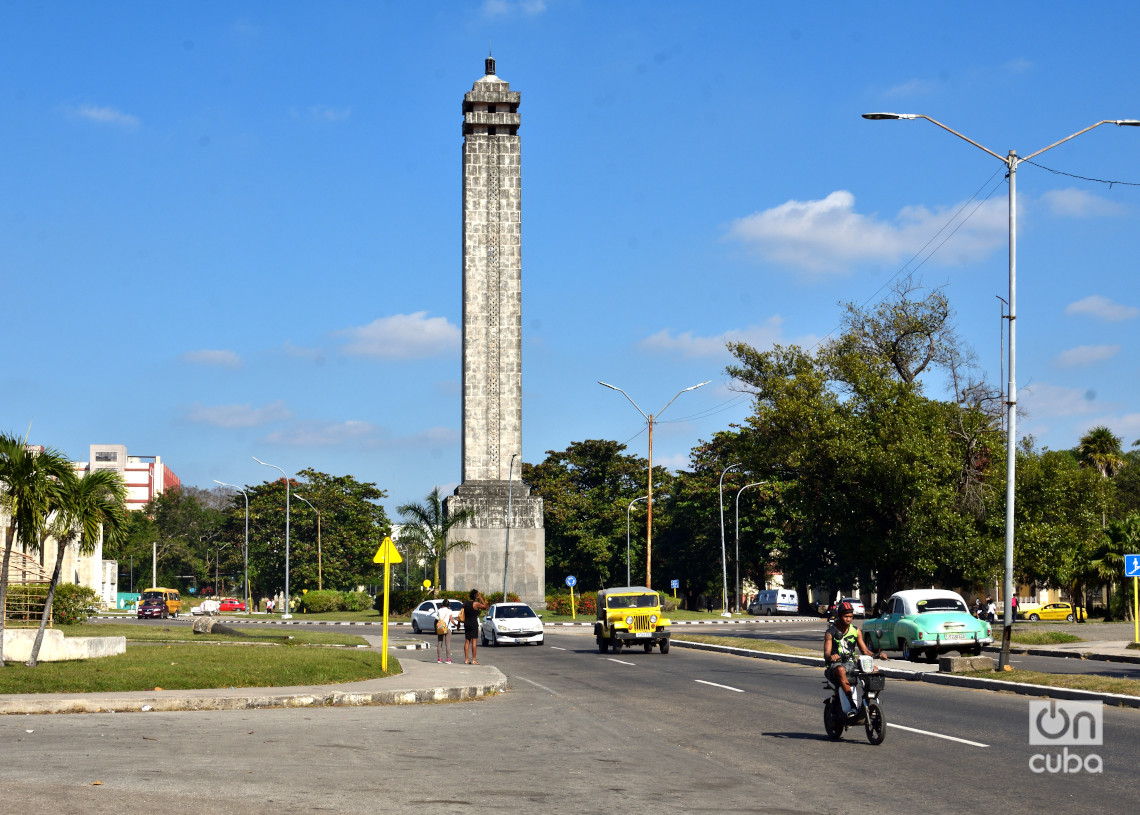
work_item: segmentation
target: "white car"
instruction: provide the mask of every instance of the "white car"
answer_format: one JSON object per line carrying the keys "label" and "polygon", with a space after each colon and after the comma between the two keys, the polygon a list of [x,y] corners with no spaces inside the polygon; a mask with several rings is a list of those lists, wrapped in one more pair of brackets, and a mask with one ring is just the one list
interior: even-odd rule
{"label": "white car", "polygon": [[501,643],[532,644],[541,645],[544,637],[542,620],[529,605],[521,602],[506,602],[491,605],[483,617],[480,629],[482,644],[496,646]]}
{"label": "white car", "polygon": [[427,600],[420,603],[412,612],[411,626],[414,633],[435,633],[435,624],[437,620],[437,609],[443,601],[449,603],[452,612],[451,631],[455,632],[458,628],[458,615],[463,606],[461,601],[453,599],[451,600]]}

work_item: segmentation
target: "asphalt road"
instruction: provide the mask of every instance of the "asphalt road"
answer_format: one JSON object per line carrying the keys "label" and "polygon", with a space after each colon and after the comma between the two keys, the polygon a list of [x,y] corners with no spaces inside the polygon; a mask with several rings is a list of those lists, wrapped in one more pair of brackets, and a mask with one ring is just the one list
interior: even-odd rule
{"label": "asphalt road", "polygon": [[[1012,695],[889,680],[883,698],[890,727],[884,745],[870,746],[859,728],[837,743],[823,737],[820,670],[677,648],[670,653],[599,655],[588,631],[548,633],[544,647],[479,648],[480,662],[498,666],[511,679],[511,693],[478,702],[405,707],[0,717],[6,757],[0,765],[0,798],[21,813],[103,813],[191,808],[246,813],[365,812],[468,813],[474,808],[510,813],[578,812],[587,813],[731,812],[806,813],[848,812],[1125,811],[1133,808],[1140,771],[1140,711],[1105,707],[1103,745],[1073,751],[1101,756],[1103,772],[1033,773],[1029,760],[1044,749],[1028,745],[1029,700]],[[407,652],[400,659],[431,659],[430,652]],[[437,666],[442,679],[455,666]]]}

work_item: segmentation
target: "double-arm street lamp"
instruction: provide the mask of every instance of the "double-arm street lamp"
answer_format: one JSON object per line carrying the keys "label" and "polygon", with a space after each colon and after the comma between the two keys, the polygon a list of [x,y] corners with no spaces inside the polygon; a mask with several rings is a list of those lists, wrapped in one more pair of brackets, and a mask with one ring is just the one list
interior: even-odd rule
{"label": "double-arm street lamp", "polygon": [[253,460],[260,464],[276,469],[282,473],[286,487],[286,515],[285,538],[285,606],[282,619],[288,619],[292,617],[290,611],[291,599],[289,582],[290,568],[290,478],[282,468],[262,461],[254,456]]}
{"label": "double-arm street lamp", "polygon": [[321,538],[321,513],[320,509],[316,507],[307,499],[298,493],[293,496],[301,500],[317,513],[318,522],[317,526],[318,538],[318,591],[322,590],[323,586],[322,579],[322,561]]}
{"label": "double-arm street lamp", "polygon": [[735,589],[736,595],[736,608],[737,612],[741,612],[741,590],[739,560],[739,541],[740,537],[739,510],[740,495],[746,489],[769,483],[766,481],[748,484],[741,488],[737,493],[735,501],[735,533],[736,553],[735,557],[736,569],[736,584]]}
{"label": "double-arm street lamp", "polygon": [[647,500],[649,496],[647,495],[632,500],[627,507],[627,575],[626,586],[631,585],[630,566],[630,514],[633,504],[639,501]]}
{"label": "double-arm street lamp", "polygon": [[646,569],[646,587],[651,588],[651,554],[652,520],[653,446],[653,426],[660,416],[682,393],[694,390],[708,384],[710,380],[683,389],[676,394],[666,405],[655,414],[646,414],[632,399],[624,390],[616,386],[600,381],[599,384],[622,393],[645,419],[648,425],[648,475],[647,520]]}
{"label": "double-arm street lamp", "polygon": [[1016,415],[1015,350],[1016,324],[1016,173],[1019,164],[1104,124],[1114,124],[1120,126],[1140,126],[1140,119],[1102,120],[1022,158],[1012,149],[1007,156],[1003,156],[928,116],[920,114],[866,113],[863,118],[874,120],[924,119],[982,150],[1005,164],[1008,170],[1009,298],[1008,302],[1009,348],[1006,437],[1007,455],[1004,586],[1004,627],[999,669],[1004,669],[1008,663],[1010,639],[1012,627],[1013,559],[1015,495]]}
{"label": "double-arm street lamp", "polygon": [[245,542],[243,551],[244,571],[244,591],[245,595],[244,599],[247,613],[252,612],[249,581],[248,574],[248,554],[249,532],[249,512],[248,495],[246,491],[234,485],[230,484],[214,479],[215,483],[235,490],[242,493],[245,500]]}

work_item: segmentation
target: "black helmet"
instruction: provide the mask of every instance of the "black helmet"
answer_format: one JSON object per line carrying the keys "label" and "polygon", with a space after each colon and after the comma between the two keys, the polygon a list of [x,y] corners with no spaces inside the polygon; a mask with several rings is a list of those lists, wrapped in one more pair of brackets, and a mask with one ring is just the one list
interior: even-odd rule
{"label": "black helmet", "polygon": [[837,615],[854,614],[854,609],[852,605],[849,601],[843,600],[837,607]]}

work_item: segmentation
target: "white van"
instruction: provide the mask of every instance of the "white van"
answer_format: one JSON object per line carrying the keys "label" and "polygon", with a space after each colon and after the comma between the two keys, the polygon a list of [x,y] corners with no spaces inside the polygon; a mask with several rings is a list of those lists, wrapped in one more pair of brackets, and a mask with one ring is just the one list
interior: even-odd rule
{"label": "white van", "polygon": [[797,591],[793,589],[771,589],[759,591],[749,608],[749,614],[772,615],[783,613],[795,613],[799,611]]}

